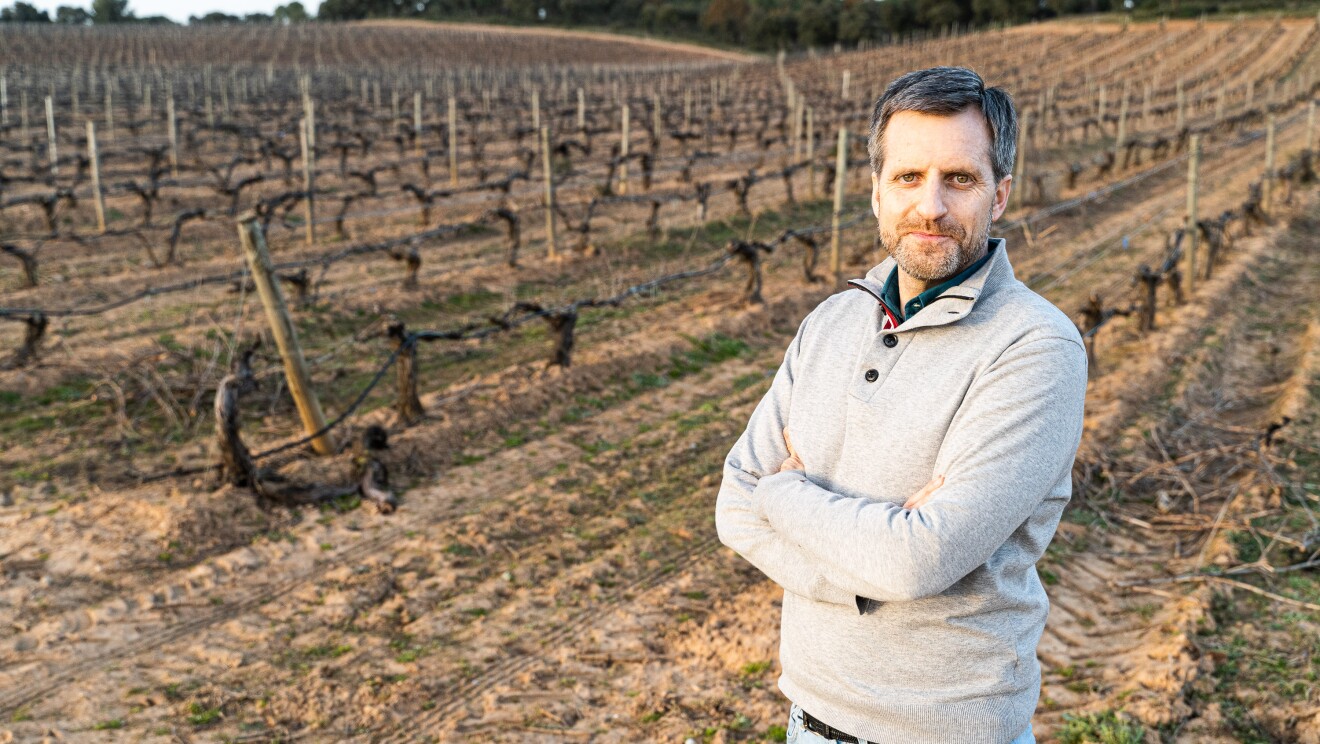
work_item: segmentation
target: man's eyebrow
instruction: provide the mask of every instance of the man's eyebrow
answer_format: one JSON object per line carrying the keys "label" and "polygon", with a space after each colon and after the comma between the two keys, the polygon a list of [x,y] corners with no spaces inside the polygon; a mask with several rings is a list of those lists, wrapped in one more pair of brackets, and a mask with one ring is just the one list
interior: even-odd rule
{"label": "man's eyebrow", "polygon": [[[979,177],[980,173],[979,169],[969,164],[957,164],[943,170],[944,173],[951,174],[956,174],[963,173]],[[893,171],[895,175],[911,172],[923,172],[927,169],[916,166],[895,165]]]}

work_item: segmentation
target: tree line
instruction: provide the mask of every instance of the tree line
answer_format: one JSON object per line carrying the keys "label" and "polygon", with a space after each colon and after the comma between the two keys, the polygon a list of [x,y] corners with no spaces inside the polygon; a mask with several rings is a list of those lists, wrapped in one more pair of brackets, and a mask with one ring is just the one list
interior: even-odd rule
{"label": "tree line", "polygon": [[[90,10],[76,6],[58,6],[53,16],[29,3],[16,0],[12,6],[0,8],[0,23],[55,23],[73,25],[99,25],[123,23],[137,23],[174,25],[174,21],[165,16],[138,16],[128,7],[128,0],[93,0]],[[273,13],[251,13],[239,16],[216,11],[200,16],[189,16],[189,25],[230,23],[294,23],[310,21],[314,18],[298,0],[277,6]]]}
{"label": "tree line", "polygon": [[[375,18],[407,18],[443,21],[470,21],[577,28],[586,27],[739,46],[764,51],[816,47],[881,40],[912,32],[1020,23],[1071,15],[1124,11],[1140,18],[1158,15],[1184,16],[1267,8],[1278,0],[323,0],[315,16],[296,0],[276,7],[272,13],[251,13],[241,16],[216,11],[189,18],[189,24],[296,23],[318,20],[347,21]],[[10,7],[0,8],[0,22],[50,22],[82,25],[126,22],[173,23],[163,16],[137,17],[128,7],[128,0],[93,0],[90,11],[68,5],[57,8],[54,18],[30,4],[18,0]],[[1307,4],[1311,0],[1290,0],[1290,4]]]}

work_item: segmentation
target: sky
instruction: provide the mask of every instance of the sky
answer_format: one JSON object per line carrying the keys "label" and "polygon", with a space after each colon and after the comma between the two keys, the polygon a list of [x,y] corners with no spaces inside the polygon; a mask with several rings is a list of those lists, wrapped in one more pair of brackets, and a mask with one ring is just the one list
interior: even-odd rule
{"label": "sky", "polygon": [[[129,0],[129,8],[136,16],[147,16],[164,15],[177,22],[186,23],[190,15],[201,16],[213,10],[239,16],[255,12],[271,13],[277,5],[285,4],[290,0],[194,0],[184,3],[174,0]],[[40,10],[47,10],[53,19],[56,7],[63,6],[83,7],[90,10],[91,0],[24,0]],[[304,6],[310,13],[314,13],[321,0],[302,0]],[[0,0],[0,5],[9,6],[12,2]]]}

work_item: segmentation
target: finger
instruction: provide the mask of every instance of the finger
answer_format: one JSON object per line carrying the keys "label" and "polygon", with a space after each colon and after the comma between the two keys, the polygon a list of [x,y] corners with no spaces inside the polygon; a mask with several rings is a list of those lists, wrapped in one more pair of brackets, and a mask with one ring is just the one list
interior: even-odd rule
{"label": "finger", "polygon": [[944,484],[944,475],[937,475],[925,485],[905,503],[905,508],[910,509],[914,509],[928,501],[935,491]]}
{"label": "finger", "polygon": [[783,434],[790,456],[797,457],[796,452],[791,442],[788,428],[784,426],[783,430]]}

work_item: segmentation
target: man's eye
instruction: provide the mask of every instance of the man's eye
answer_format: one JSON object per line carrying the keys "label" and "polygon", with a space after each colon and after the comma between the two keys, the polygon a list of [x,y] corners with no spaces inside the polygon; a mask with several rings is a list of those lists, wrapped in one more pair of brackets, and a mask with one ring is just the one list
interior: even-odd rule
{"label": "man's eye", "polygon": [[955,182],[961,185],[966,185],[972,182],[970,177],[964,174],[955,175]]}
{"label": "man's eye", "polygon": [[906,183],[910,183],[914,181],[916,177],[916,174],[910,173],[906,173],[899,176],[900,180]]}

